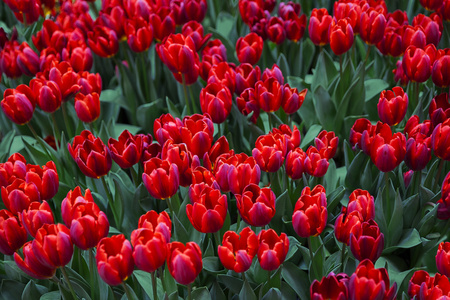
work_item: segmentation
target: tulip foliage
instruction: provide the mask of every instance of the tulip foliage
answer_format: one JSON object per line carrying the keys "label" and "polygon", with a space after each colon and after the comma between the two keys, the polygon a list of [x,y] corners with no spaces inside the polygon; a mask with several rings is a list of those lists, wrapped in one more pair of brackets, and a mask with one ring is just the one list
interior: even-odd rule
{"label": "tulip foliage", "polygon": [[7,299],[445,299],[450,296],[450,126],[450,0],[390,1],[381,0],[293,1],[257,0],[222,1],[218,0],[101,0],[6,0],[1,2],[0,55],[0,295]]}

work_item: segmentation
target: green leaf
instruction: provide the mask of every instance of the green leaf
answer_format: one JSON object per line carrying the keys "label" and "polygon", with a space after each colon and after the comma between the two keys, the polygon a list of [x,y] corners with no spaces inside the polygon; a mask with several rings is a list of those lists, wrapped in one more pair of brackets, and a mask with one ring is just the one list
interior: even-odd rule
{"label": "green leaf", "polygon": [[26,285],[18,281],[6,279],[3,279],[1,283],[0,292],[1,297],[6,300],[13,299],[21,299],[22,293]]}
{"label": "green leaf", "polygon": [[196,289],[192,291],[192,298],[195,300],[207,300],[211,299],[211,295],[209,291],[206,287],[203,287]]}
{"label": "green leaf", "polygon": [[[138,282],[144,290],[150,299],[154,300],[153,297],[153,286],[151,276],[151,274],[147,272],[140,270],[136,270],[132,273],[136,278]],[[164,297],[164,292],[160,278],[156,277],[157,285],[156,283],[157,289],[157,295],[158,299],[163,299]]]}
{"label": "green leaf", "polygon": [[324,49],[320,54],[318,58],[317,63],[313,71],[313,76],[311,89],[314,93],[318,87],[322,85],[322,88],[327,89],[329,85],[339,73],[336,68],[333,61],[327,52]]}
{"label": "green leaf", "polygon": [[0,160],[1,162],[6,161],[7,158],[11,155],[11,151],[10,151],[13,141],[15,137],[15,131],[13,130],[11,131],[10,131],[1,139],[0,146]]}
{"label": "green leaf", "polygon": [[317,124],[313,124],[309,129],[306,134],[302,139],[301,143],[300,148],[305,149],[305,147],[314,141],[314,140],[320,132],[322,130],[322,126]]}
{"label": "green leaf", "polygon": [[402,248],[408,249],[418,245],[422,242],[418,231],[414,228],[410,228],[403,231],[403,234],[398,243],[394,246],[387,248],[386,247],[383,251],[383,255],[389,254],[390,253],[397,249]]}
{"label": "green leaf", "polygon": [[248,281],[244,281],[243,287],[242,288],[239,293],[239,299],[245,299],[252,300],[256,300],[257,298],[252,287],[250,285]]}
{"label": "green leaf", "polygon": [[222,274],[227,272],[227,270],[223,268],[221,263],[220,262],[219,258],[214,256],[209,256],[211,257],[207,257],[203,258],[203,268],[208,272],[214,274]]}
{"label": "green leaf", "polygon": [[172,276],[167,268],[164,271],[164,279],[163,279],[165,283],[166,289],[167,294],[170,295],[177,292],[177,285],[175,280]]}
{"label": "green leaf", "polygon": [[277,288],[270,288],[267,293],[266,293],[262,299],[262,300],[277,299],[281,299],[282,295],[280,290]]}
{"label": "green leaf", "polygon": [[353,190],[359,188],[360,184],[361,172],[362,169],[363,171],[363,166],[367,163],[368,157],[363,151],[359,151],[359,152],[353,159],[348,167],[347,174],[345,180],[345,186],[350,189]]}
{"label": "green leaf", "polygon": [[330,95],[325,88],[319,85],[313,94],[313,98],[315,110],[317,116],[320,122],[324,129],[328,131],[333,130],[335,125],[334,123],[336,114],[336,110],[333,102]]}
{"label": "green leaf", "polygon": [[389,84],[385,81],[381,79],[369,79],[364,82],[365,90],[365,100],[366,102],[370,100],[374,97],[378,96],[381,92],[389,87]]}
{"label": "green leaf", "polygon": [[48,288],[40,285],[36,285],[34,281],[30,280],[23,291],[21,300],[38,299],[44,294],[48,291]]}
{"label": "green leaf", "polygon": [[181,117],[181,113],[179,111],[176,107],[174,103],[168,98],[166,98],[166,104],[168,108],[169,113],[175,118],[179,118]]}
{"label": "green leaf", "polygon": [[58,291],[52,291],[54,292],[49,292],[43,295],[38,299],[42,300],[57,300],[61,299],[61,293]]}
{"label": "green leaf", "polygon": [[186,229],[175,214],[173,216],[174,235],[175,240],[184,243],[184,244],[190,241],[189,236],[189,235]]}
{"label": "green leaf", "polygon": [[328,198],[327,203],[328,201],[327,209],[328,211],[333,212],[334,210],[340,202],[344,195],[346,190],[345,191],[345,187],[341,185],[331,192],[327,197]]}
{"label": "green leaf", "polygon": [[243,280],[240,279],[236,277],[228,275],[219,274],[217,277],[218,281],[219,281],[224,284],[227,288],[229,288],[231,292],[236,294],[240,293],[240,292],[243,287]]}
{"label": "green leaf", "polygon": [[284,262],[282,269],[282,276],[287,283],[292,287],[300,299],[309,299],[309,292],[310,284],[307,273],[302,270],[291,262]]}
{"label": "green leaf", "polygon": [[160,117],[162,112],[161,108],[163,105],[163,101],[160,99],[158,99],[154,101],[153,102],[144,104],[138,107],[136,114],[137,114],[137,121],[140,126],[147,132],[153,133],[153,128],[154,120]]}
{"label": "green leaf", "polygon": [[222,289],[218,283],[219,282],[215,281],[212,286],[211,290],[210,291],[211,297],[216,300],[226,300],[227,298],[224,293]]}

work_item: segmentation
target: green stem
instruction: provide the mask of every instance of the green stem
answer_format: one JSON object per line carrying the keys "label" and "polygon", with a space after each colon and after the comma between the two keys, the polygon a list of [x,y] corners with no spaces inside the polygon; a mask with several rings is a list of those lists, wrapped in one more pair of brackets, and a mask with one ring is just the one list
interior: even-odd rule
{"label": "green stem", "polygon": [[185,79],[185,75],[183,74],[182,74],[182,82],[184,95],[187,109],[187,114],[190,115],[192,114],[190,103],[190,102],[187,91],[186,83]]}
{"label": "green stem", "polygon": [[49,114],[51,115],[53,126],[56,143],[57,149],[59,149],[61,136],[60,137],[60,132],[58,127],[54,113]]}
{"label": "green stem", "polygon": [[138,182],[138,178],[139,178],[137,173],[133,166],[130,168],[130,172],[134,183],[136,187],[138,186],[140,182]]}
{"label": "green stem", "polygon": [[346,244],[344,244],[342,245],[341,254],[341,273],[343,273],[345,269],[345,258]]}
{"label": "green stem", "polygon": [[442,159],[441,158],[439,165],[437,175],[436,174],[435,180],[433,186],[433,192],[437,187],[437,185],[443,168],[445,161]]}
{"label": "green stem", "polygon": [[165,283],[164,278],[163,268],[161,266],[159,269],[160,277],[164,292],[167,292]]}
{"label": "green stem", "polygon": [[94,269],[94,252],[93,254],[94,248],[92,248],[88,250],[89,254],[89,260],[90,278],[91,292],[91,296],[92,300],[98,299],[96,297],[96,290],[95,279],[94,277],[96,273],[96,269]]}
{"label": "green stem", "polygon": [[33,135],[36,141],[42,146],[43,150],[47,153],[49,159],[51,156],[47,149],[47,148],[41,138],[40,139],[33,127],[28,123],[27,124],[28,128],[29,128]]}
{"label": "green stem", "polygon": [[140,55],[142,62],[141,66],[142,70],[142,74],[144,82],[144,87],[143,85],[145,99],[144,103],[150,102],[150,94],[148,88],[150,86],[148,83],[148,79],[147,72],[145,55],[146,51],[145,52],[141,52]]}
{"label": "green stem", "polygon": [[109,205],[111,207],[111,211],[112,211],[115,223],[115,224],[120,231],[121,226],[119,225],[121,225],[119,221],[120,221],[117,214],[116,209],[115,211],[114,201],[110,192],[109,191],[104,175],[103,177],[102,175],[101,179],[103,186],[104,189],[108,199]]}
{"label": "green stem", "polygon": [[385,200],[387,204],[387,211],[384,212],[385,214],[391,216],[391,202],[389,199],[389,174],[387,171],[385,174],[384,172],[385,184]]}
{"label": "green stem", "polygon": [[271,116],[271,113],[267,113],[268,115],[269,130],[270,132],[273,128]]}
{"label": "green stem", "polygon": [[155,300],[159,299],[157,297],[157,285],[155,272],[151,272],[150,274],[151,274],[152,285],[153,291],[153,299]]}
{"label": "green stem", "polygon": [[236,231],[238,231],[240,227],[241,219],[241,217],[239,211],[237,213],[236,229]]}
{"label": "green stem", "polygon": [[191,300],[192,300],[192,284],[189,284],[188,287],[188,299]]}
{"label": "green stem", "polygon": [[340,72],[340,78],[342,81],[343,66],[343,55],[339,55]]}
{"label": "green stem", "polygon": [[60,268],[62,269],[61,270],[64,277],[68,285],[70,291],[72,295],[73,299],[78,299],[78,297],[76,295],[72,285],[70,281],[67,273],[64,266]]}
{"label": "green stem", "polygon": [[192,113],[194,114],[198,112],[199,110],[197,109],[197,105],[192,90],[191,86],[188,86],[189,93],[192,107]]}
{"label": "green stem", "polygon": [[[415,101],[414,105],[417,106],[419,105],[419,94],[420,84],[419,82],[415,82],[414,86],[415,90]],[[422,116],[422,110],[420,106],[418,109],[419,118],[420,117]]]}
{"label": "green stem", "polygon": [[125,293],[127,296],[128,300],[133,300],[134,298],[131,293],[130,289],[128,287],[125,282],[122,282],[122,285],[125,291]]}
{"label": "green stem", "polygon": [[171,204],[171,198],[167,198],[165,199],[170,212],[171,217],[173,218],[174,214],[173,208]]}
{"label": "green stem", "polygon": [[64,121],[68,136],[67,138],[69,139],[73,137],[74,135],[71,129],[71,127],[69,121],[69,117],[67,112],[67,108],[66,107],[67,103],[63,103],[62,106],[63,115]]}
{"label": "green stem", "polygon": [[215,251],[217,253],[216,251],[218,251],[218,248],[221,243],[221,240],[219,235],[219,231],[217,231],[213,233],[216,244]]}
{"label": "green stem", "polygon": [[369,57],[372,46],[370,45],[369,45],[367,50],[364,62],[364,64],[365,66]]}

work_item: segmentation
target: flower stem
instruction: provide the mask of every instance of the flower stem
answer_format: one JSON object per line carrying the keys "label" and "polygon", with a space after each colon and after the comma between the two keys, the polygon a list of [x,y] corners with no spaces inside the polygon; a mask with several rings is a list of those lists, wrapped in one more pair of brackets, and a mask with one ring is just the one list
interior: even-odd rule
{"label": "flower stem", "polygon": [[156,271],[150,273],[151,275],[152,284],[153,292],[153,299],[156,300],[157,300],[157,286],[156,277],[155,273]]}
{"label": "flower stem", "polygon": [[171,217],[173,218],[174,214],[173,208],[171,204],[171,198],[167,198],[165,199],[170,212]]}
{"label": "flower stem", "polygon": [[346,244],[344,244],[342,245],[341,254],[341,273],[343,273],[345,269],[345,256],[346,248]]}
{"label": "flower stem", "polygon": [[78,299],[78,297],[76,295],[72,285],[70,281],[67,273],[64,266],[60,268],[62,269],[61,270],[64,277],[68,285],[70,291],[72,295],[73,299]]}
{"label": "flower stem", "polygon": [[165,285],[163,269],[161,266],[159,269],[160,277],[164,292],[166,292],[166,285]]}
{"label": "flower stem", "polygon": [[104,189],[108,199],[109,205],[113,214],[114,220],[118,229],[120,230],[121,225],[119,221],[120,221],[116,212],[113,199],[111,193],[110,193],[105,179],[103,175],[101,178],[101,179],[103,186]]}
{"label": "flower stem", "polygon": [[46,147],[42,141],[41,137],[40,139],[33,127],[28,123],[27,124],[28,128],[29,128],[33,135],[35,139],[42,147],[44,151],[45,151],[49,158],[51,158],[51,156]]}
{"label": "flower stem", "polygon": [[96,270],[94,268],[94,252],[93,254],[94,248],[92,248],[88,250],[89,254],[89,262],[90,276],[91,294],[91,298],[94,300],[96,299],[96,292],[95,277],[94,279],[96,272],[95,274]]}
{"label": "flower stem", "polygon": [[122,282],[122,285],[125,291],[125,293],[127,296],[128,300],[134,300],[134,298],[131,293],[129,288],[128,287],[125,282]]}
{"label": "flower stem", "polygon": [[192,112],[190,104],[190,100],[188,96],[187,89],[186,85],[185,76],[186,75],[182,74],[182,80],[183,90],[185,98],[186,105],[187,109],[187,114],[190,115],[192,114]]}
{"label": "flower stem", "polygon": [[192,284],[189,284],[188,287],[188,299],[191,300],[192,300]]}
{"label": "flower stem", "polygon": [[437,187],[437,185],[443,168],[445,161],[442,159],[441,158],[439,165],[437,173],[435,179],[433,186],[433,192]]}
{"label": "flower stem", "polygon": [[56,141],[56,145],[57,149],[59,149],[60,143],[60,133],[56,120],[54,113],[49,114],[51,115],[53,126],[55,136],[54,136]]}
{"label": "flower stem", "polygon": [[67,138],[69,139],[74,136],[70,126],[68,113],[67,112],[66,103],[64,103],[61,105],[62,107],[64,121],[66,128],[66,129],[68,136]]}

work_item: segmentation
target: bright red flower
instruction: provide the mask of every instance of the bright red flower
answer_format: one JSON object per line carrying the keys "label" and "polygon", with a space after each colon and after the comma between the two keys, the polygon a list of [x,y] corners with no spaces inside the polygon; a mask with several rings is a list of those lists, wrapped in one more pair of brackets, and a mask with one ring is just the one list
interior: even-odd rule
{"label": "bright red flower", "polygon": [[329,43],[329,27],[332,22],[332,16],[329,15],[327,9],[325,8],[318,9],[314,8],[311,13],[309,26],[308,28],[311,41],[316,45],[322,46]]}
{"label": "bright red flower", "polygon": [[347,208],[347,215],[354,211],[360,212],[361,221],[368,221],[375,218],[375,209],[374,198],[368,191],[360,189],[355,189],[349,196],[349,200]]}
{"label": "bright red flower", "polygon": [[62,94],[60,89],[57,83],[53,81],[36,78],[31,80],[30,85],[36,97],[36,102],[43,111],[50,113],[54,112],[60,108],[62,101]]}
{"label": "bright red flower", "polygon": [[386,19],[384,15],[378,11],[374,9],[369,8],[368,10],[362,11],[360,19],[360,24],[359,31],[361,39],[365,42],[370,45],[376,44],[382,40],[385,31],[386,25]]}
{"label": "bright red flower", "polygon": [[354,39],[353,29],[350,23],[350,19],[341,19],[336,22],[333,21],[330,25],[329,34],[330,46],[333,52],[337,55],[341,55],[348,51],[352,47]]}
{"label": "bright red flower", "polygon": [[267,68],[264,71],[262,75],[261,81],[264,82],[269,78],[273,78],[272,77],[277,81],[278,81],[280,85],[283,85],[284,83],[284,79],[283,74],[281,70],[278,66],[279,65],[274,64],[271,69]]}
{"label": "bright red flower", "polygon": [[154,136],[161,146],[165,144],[166,140],[172,140],[177,144],[182,142],[181,134],[180,131],[183,124],[180,119],[174,117],[170,114],[164,114],[154,121],[153,130]]}
{"label": "bright red flower", "polygon": [[147,50],[150,46],[153,40],[153,29],[151,25],[147,23],[144,19],[139,17],[139,18],[130,19],[126,21],[125,30],[126,35],[128,44],[131,50],[135,52],[142,52]]}
{"label": "bright red flower", "polygon": [[0,252],[5,255],[13,255],[15,251],[19,250],[27,241],[27,232],[24,227],[19,220],[19,219],[6,209],[2,209],[0,212]]}
{"label": "bright red flower", "polygon": [[85,71],[80,73],[79,84],[81,86],[80,93],[84,94],[85,95],[95,92],[100,95],[102,90],[102,80],[99,73],[94,74]]}
{"label": "bright red flower", "polygon": [[431,138],[419,133],[413,138],[409,138],[406,143],[406,149],[405,162],[408,167],[412,170],[416,171],[424,169],[428,163],[431,159]]}
{"label": "bright red flower", "polygon": [[[77,72],[90,71],[93,65],[93,59],[91,50],[85,45],[82,46],[76,47],[69,52],[65,47],[62,51],[62,59],[70,63],[76,73]],[[41,62],[42,60],[42,51],[41,53]],[[43,70],[42,66],[40,70]]]}
{"label": "bright red flower", "polygon": [[227,197],[225,194],[221,194],[220,190],[206,186],[198,197],[192,198],[190,199],[192,204],[187,204],[186,211],[188,218],[195,229],[203,233],[207,233],[216,232],[222,228],[227,214],[228,203],[227,202]]}
{"label": "bright red flower", "polygon": [[232,95],[228,87],[223,85],[219,83],[208,83],[205,88],[202,89],[200,93],[200,104],[203,114],[208,113],[211,117],[212,121],[217,124],[223,123],[231,112],[232,102]]}
{"label": "bright red flower", "polygon": [[406,49],[402,62],[402,66],[405,73],[409,80],[416,82],[425,82],[430,77],[431,73],[431,60],[427,53],[423,50],[414,46],[411,46]]}
{"label": "bright red flower", "polygon": [[397,57],[403,55],[403,42],[402,38],[404,29],[403,27],[392,28],[387,26],[385,32],[383,39],[378,43],[376,45],[377,49],[384,55],[389,55],[393,57]]}
{"label": "bright red flower", "polygon": [[14,253],[14,260],[19,268],[25,273],[30,276],[37,279],[48,279],[53,277],[56,272],[56,268],[48,267],[40,262],[37,258],[32,247],[32,241],[28,241],[23,247],[23,259],[18,253]]}
{"label": "bright red flower", "polygon": [[429,16],[422,14],[418,14],[413,18],[412,25],[415,26],[420,25],[423,29],[426,36],[426,44],[432,44],[437,47],[440,41],[442,35],[443,27],[442,20],[437,14],[433,14]]}
{"label": "bright red flower", "polygon": [[324,186],[318,185],[311,190],[308,186],[304,188],[300,197],[296,203],[292,218],[292,222],[294,229],[299,236],[304,237],[316,236],[321,234],[326,225],[328,213],[327,210],[327,201]]}
{"label": "bright red flower", "polygon": [[304,89],[300,92],[298,92],[297,88],[291,88],[288,83],[283,86],[283,89],[281,105],[286,114],[291,114],[296,113],[303,103],[307,93],[307,89]]}
{"label": "bright red flower", "polygon": [[431,77],[434,84],[440,87],[448,87],[450,84],[450,55],[443,55],[434,62],[432,69]]}
{"label": "bright red flower", "polygon": [[223,235],[222,245],[218,245],[218,255],[221,262],[227,269],[232,270],[237,273],[241,273],[246,271],[250,268],[252,261],[258,250],[258,239],[254,232],[249,227],[245,227],[239,234],[233,231],[228,231]]}
{"label": "bright red flower", "polygon": [[441,242],[439,245],[435,259],[436,259],[436,263],[438,271],[442,274],[448,277],[450,274],[450,242]]}
{"label": "bright red flower", "polygon": [[77,115],[80,120],[86,123],[91,123],[98,119],[100,115],[100,99],[98,94],[94,92],[90,94],[85,95],[81,93],[77,94],[75,98],[75,110]]}
{"label": "bright red flower", "polygon": [[143,137],[139,135],[133,136],[128,130],[124,130],[120,135],[117,140],[110,138],[108,141],[108,146],[111,152],[112,159],[118,164],[121,168],[126,169],[131,167],[135,164],[140,161],[142,155],[143,147]]}
{"label": "bright red flower", "polygon": [[24,157],[19,153],[15,153],[9,157],[8,161],[4,163],[0,163],[0,187],[5,187],[13,183],[16,178],[25,179],[27,169],[26,165],[26,161]]}
{"label": "bright red flower", "polygon": [[240,96],[243,91],[248,88],[254,88],[257,81],[261,79],[261,71],[258,65],[254,67],[248,63],[243,63],[236,67],[235,71],[236,77],[236,84],[235,93]]}
{"label": "bright red flower", "polygon": [[274,172],[278,171],[284,162],[285,157],[287,150],[287,140],[285,135],[277,134],[270,134],[264,135],[258,137],[255,144],[255,148],[252,150],[252,154],[258,164],[263,171],[268,172]]}
{"label": "bright red flower", "polygon": [[19,214],[20,220],[26,230],[30,236],[35,237],[37,230],[45,224],[54,224],[54,217],[51,209],[48,203],[44,200],[42,203],[36,202],[31,202],[27,210],[24,210]]}
{"label": "bright red flower", "polygon": [[130,243],[123,234],[115,235],[111,237],[105,237],[98,243],[96,257],[98,273],[105,282],[110,285],[118,285],[125,281],[132,273],[134,268],[133,251]]}
{"label": "bright red flower", "polygon": [[168,245],[167,266],[170,273],[175,280],[179,283],[185,285],[192,284],[201,271],[203,267],[202,258],[202,253],[199,246],[194,242],[189,242],[185,245],[179,242],[173,242]]}
{"label": "bright red flower", "polygon": [[278,236],[276,232],[272,229],[267,230],[262,230],[258,235],[259,245],[257,254],[259,263],[260,263],[262,269],[269,271],[276,270],[285,259],[289,249],[289,240],[284,232]]}
{"label": "bright red flower", "polygon": [[339,1],[335,1],[337,2],[334,2],[333,14],[335,19],[338,20],[348,18],[353,30],[354,34],[360,33],[359,32],[361,9],[359,3],[355,2]]}
{"label": "bright red flower", "polygon": [[1,197],[5,207],[15,215],[27,209],[32,202],[40,201],[40,195],[39,191],[37,187],[34,183],[26,183],[23,179],[17,178],[9,185],[1,188]]}
{"label": "bright red flower", "polygon": [[38,56],[25,41],[20,46],[19,51],[17,57],[17,64],[20,69],[22,73],[28,76],[34,76],[40,69],[40,61]]}
{"label": "bright red flower", "polygon": [[273,16],[272,16],[266,24],[265,27],[265,31],[267,36],[269,40],[277,44],[279,44],[283,43],[286,38],[286,32],[284,28],[284,22],[281,18]]}
{"label": "bright red flower", "polygon": [[144,167],[144,172],[142,176],[144,184],[152,197],[163,200],[171,197],[178,191],[179,185],[179,176],[178,169],[177,165],[165,160],[164,161],[158,158],[153,158],[145,162]]}
{"label": "bright red flower", "polygon": [[161,152],[161,159],[169,161],[169,163],[177,165],[179,177],[180,185],[185,187],[190,185],[192,181],[192,173],[191,166],[193,162],[192,154],[188,150],[186,144],[183,143],[177,144],[170,140],[168,140],[164,145]]}
{"label": "bright red flower", "polygon": [[420,4],[426,9],[430,11],[434,11],[440,8],[442,5],[444,1],[442,0],[420,0]]}
{"label": "bright red flower", "polygon": [[214,130],[214,126],[212,120],[208,114],[202,115],[197,114],[190,116],[186,116],[183,120],[183,125],[180,130],[182,142],[186,144],[188,148],[192,155],[197,155],[200,159],[208,152],[211,146],[213,140]]}
{"label": "bright red flower", "polygon": [[89,189],[85,189],[85,195],[83,195],[79,186],[78,186],[73,190],[69,191],[67,195],[64,199],[61,204],[61,212],[62,218],[66,226],[70,228],[72,223],[73,215],[75,209],[78,204],[86,204],[90,202],[95,202]]}
{"label": "bright red flower", "polygon": [[264,226],[268,224],[271,220],[275,214],[275,201],[276,197],[273,191],[269,188],[261,188],[257,185],[251,183],[245,187],[241,194],[235,194],[237,207],[242,218],[246,223],[252,226]]}
{"label": "bright red flower", "polygon": [[337,148],[339,144],[339,137],[337,137],[333,131],[328,132],[324,130],[319,133],[319,135],[315,138],[314,142],[317,149],[322,156],[328,160],[333,158],[334,157],[337,150]]}
{"label": "bright red flower", "polygon": [[224,86],[228,87],[231,93],[234,93],[236,83],[235,78],[235,72],[232,66],[227,62],[221,62],[216,65],[212,65],[208,75],[207,84],[216,83],[218,83]]}
{"label": "bright red flower", "polygon": [[310,146],[306,152],[306,157],[304,161],[305,172],[312,176],[317,177],[323,177],[326,173],[329,167],[329,163],[327,157],[325,157],[327,151],[323,151],[325,148],[320,151],[314,146]]}
{"label": "bright red flower", "polygon": [[357,300],[360,299],[368,300],[375,299],[382,299],[391,300],[395,298],[397,290],[397,284],[395,283],[390,288],[389,276],[387,270],[384,268],[375,269],[374,264],[369,260],[367,259],[360,262],[352,276],[351,276],[348,284],[349,298]]}
{"label": "bright red flower", "polygon": [[97,24],[92,31],[88,32],[88,44],[92,51],[99,56],[104,57],[109,57],[114,56],[118,52],[119,48],[119,43],[118,38],[115,31],[107,27],[98,25]]}
{"label": "bright red flower", "polygon": [[301,138],[300,132],[298,128],[294,125],[292,130],[288,125],[284,124],[281,124],[277,129],[276,127],[272,129],[271,134],[278,138],[278,134],[283,135],[286,137],[287,147],[286,153],[300,146]]}
{"label": "bright red flower", "polygon": [[80,135],[74,137],[72,145],[68,144],[68,148],[69,152],[83,173],[85,175],[92,178],[99,178],[105,175],[110,171],[112,163],[110,152],[109,150],[99,137],[95,138],[93,134],[88,130],[83,130]]}
{"label": "bright red flower", "polygon": [[377,103],[378,114],[381,121],[390,125],[390,126],[394,126],[401,122],[406,114],[407,109],[408,105],[408,96],[401,87],[397,86],[392,89],[387,91],[385,90],[381,92],[378,104]]}
{"label": "bright red flower", "polygon": [[393,134],[388,126],[388,129],[375,135],[370,145],[370,156],[372,161],[377,167],[380,171],[385,172],[389,172],[395,169],[403,160],[405,156],[406,152],[406,143],[405,136],[400,132]]}
{"label": "bright red flower", "polygon": [[350,234],[361,230],[361,223],[363,222],[362,217],[359,211],[347,212],[347,208],[343,207],[341,213],[336,220],[334,230],[335,236],[337,240],[343,243],[348,246],[350,241]]}
{"label": "bright red flower", "polygon": [[424,49],[427,44],[426,43],[426,37],[422,27],[418,26],[414,27],[410,25],[407,25],[403,27],[402,43],[403,53],[410,46],[414,46],[418,48]]}
{"label": "bright red flower", "polygon": [[41,167],[37,165],[27,165],[27,172],[25,177],[26,183],[34,183],[38,190],[40,194],[40,200],[48,200],[54,197],[58,191],[59,185],[59,180],[57,172],[56,167],[53,161],[49,161],[45,165]]}
{"label": "bright red flower", "polygon": [[182,33],[186,38],[188,37],[192,38],[193,41],[195,45],[195,50],[198,51],[205,45],[210,38],[211,38],[212,34],[210,34],[204,35],[204,30],[202,25],[196,21],[192,20],[184,24],[182,28]]}
{"label": "bright red flower", "polygon": [[198,56],[196,52],[196,48],[194,43],[192,39],[188,38],[181,34],[172,34],[167,38],[166,38],[162,44],[158,44],[156,48],[158,54],[161,59],[171,72],[175,73],[186,74],[190,72],[195,69],[195,66],[198,61]]}
{"label": "bright red flower", "polygon": [[384,246],[384,237],[383,233],[381,233],[377,223],[372,219],[368,221],[361,223],[361,230],[350,233],[349,243],[351,251],[355,258],[361,261],[365,259],[370,259],[373,263],[379,258],[383,250]]}
{"label": "bright red flower", "polygon": [[315,300],[330,299],[343,300],[347,299],[348,295],[348,289],[347,285],[349,278],[347,274],[343,273],[335,275],[332,271],[327,277],[323,277],[319,283],[318,279],[313,281],[310,287],[310,291],[311,299]]}
{"label": "bright red flower", "polygon": [[167,253],[167,243],[165,239],[162,235],[157,232],[155,232],[148,228],[141,228],[133,231],[131,235],[131,242],[134,248],[133,253],[134,262],[138,268],[147,272],[154,272],[163,265],[166,259]]}
{"label": "bright red flower", "polygon": [[260,107],[258,102],[255,96],[255,92],[254,88],[247,88],[241,93],[239,97],[236,98],[237,105],[239,110],[244,116],[248,116],[249,114],[253,113],[250,118],[250,122],[251,121],[256,124],[258,118],[260,113]]}
{"label": "bright red flower", "polygon": [[290,178],[294,180],[300,179],[305,171],[304,165],[304,161],[306,157],[306,153],[300,148],[295,148],[295,149],[289,152],[286,158],[286,172],[289,177]]}
{"label": "bright red flower", "polygon": [[175,33],[176,27],[174,16],[172,10],[168,7],[160,7],[159,9],[150,14],[149,18],[149,22],[152,26],[153,30],[154,39],[159,42],[162,41],[171,34]]}
{"label": "bright red flower", "polygon": [[33,115],[35,108],[36,103],[35,100],[35,96],[32,90],[26,85],[22,84],[15,89],[6,89],[3,96],[3,99],[0,103],[2,109],[6,116],[13,122],[17,124],[22,125],[28,123],[31,119]]}
{"label": "bright red flower", "polygon": [[247,63],[253,65],[255,65],[259,60],[261,56],[263,48],[263,39],[255,33],[251,32],[244,37],[240,37],[237,41],[236,46],[236,51],[238,59],[241,64]]}
{"label": "bright red flower", "polygon": [[32,243],[33,252],[37,259],[44,265],[49,268],[56,268],[66,266],[70,261],[74,251],[69,229],[64,224],[44,224],[36,233],[35,238]]}
{"label": "bright red flower", "polygon": [[166,243],[170,243],[172,222],[167,212],[163,211],[159,215],[156,211],[152,210],[146,213],[139,218],[138,229],[144,228],[149,229],[154,233],[157,233],[163,237]]}

